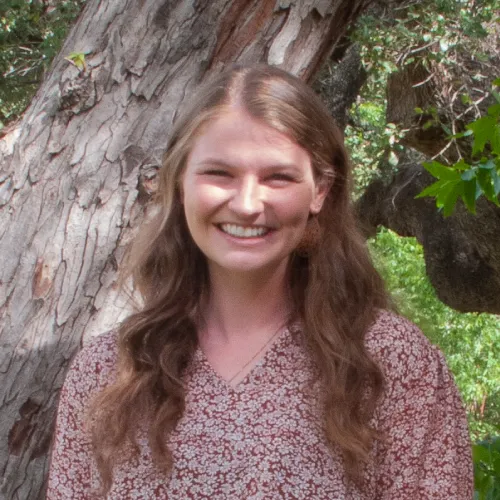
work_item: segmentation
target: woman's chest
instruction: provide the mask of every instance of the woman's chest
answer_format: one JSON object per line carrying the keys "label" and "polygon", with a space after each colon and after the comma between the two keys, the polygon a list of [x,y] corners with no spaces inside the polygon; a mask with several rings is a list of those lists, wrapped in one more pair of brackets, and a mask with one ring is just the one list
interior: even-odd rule
{"label": "woman's chest", "polygon": [[310,394],[303,391],[294,391],[277,383],[267,385],[267,391],[250,390],[232,391],[216,394],[211,391],[204,395],[199,392],[188,395],[186,412],[169,440],[169,448],[173,455],[173,468],[168,477],[154,467],[146,438],[140,440],[141,454],[132,466],[128,465],[116,471],[115,481],[109,498],[122,498],[209,499],[213,500],[232,499],[331,499],[363,498],[350,496],[346,488],[340,455],[329,448],[323,436],[321,422]]}
{"label": "woman's chest", "polygon": [[232,500],[237,499],[310,499],[322,500],[349,499],[364,500],[363,495],[350,493],[347,489],[341,455],[328,445],[324,435],[320,406],[321,394],[313,368],[298,346],[285,337],[265,357],[239,385],[232,387],[222,380],[201,357],[197,357],[187,378],[185,411],[175,430],[169,438],[168,445],[173,457],[173,468],[168,476],[154,468],[147,440],[143,438],[140,443],[141,453],[132,467],[126,464],[115,476],[115,482],[109,498],[143,498]]}
{"label": "woman's chest", "polygon": [[[208,398],[205,403],[189,405],[183,420],[171,440],[171,448],[174,454],[175,465],[172,479],[179,489],[174,493],[188,497],[194,484],[198,495],[208,498],[337,498],[343,498],[343,469],[338,454],[332,453],[325,441],[315,405],[308,393],[277,383],[265,383],[265,390],[247,386]],[[182,479],[190,476],[189,485]]]}

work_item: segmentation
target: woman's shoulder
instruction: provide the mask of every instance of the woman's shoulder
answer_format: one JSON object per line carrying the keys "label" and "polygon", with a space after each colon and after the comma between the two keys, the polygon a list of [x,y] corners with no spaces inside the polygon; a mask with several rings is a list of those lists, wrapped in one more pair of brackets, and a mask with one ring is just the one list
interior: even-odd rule
{"label": "woman's shoulder", "polygon": [[[366,339],[368,350],[383,372],[385,381],[385,391],[386,399],[382,406],[389,415],[394,411],[395,405],[416,404],[422,407],[434,408],[434,413],[440,408],[448,408],[444,412],[455,413],[459,419],[465,419],[462,403],[455,383],[442,352],[428,340],[419,328],[407,319],[389,311],[381,311],[368,333]],[[407,400],[412,399],[411,404]]]}
{"label": "woman's shoulder", "polygon": [[70,369],[67,375],[66,384],[72,383],[81,390],[87,392],[92,392],[108,384],[115,374],[118,355],[118,333],[113,330],[92,338],[75,356],[71,364]]}
{"label": "woman's shoulder", "polygon": [[380,310],[376,319],[368,331],[366,337],[366,344],[369,352],[385,372],[405,374],[410,372],[414,376],[430,365],[435,363],[442,364],[444,360],[442,353],[431,343],[417,326],[407,319],[391,311]]}
{"label": "woman's shoulder", "polygon": [[112,330],[94,337],[84,344],[83,348],[79,351],[74,359],[98,369],[102,369],[107,366],[114,365],[116,362],[118,354],[118,333],[116,330]]}
{"label": "woman's shoulder", "polygon": [[368,349],[384,373],[384,392],[373,417],[372,424],[384,438],[376,446],[378,484],[387,494],[387,498],[472,498],[472,471],[470,445],[466,414],[457,388],[440,350],[431,344],[418,327],[405,318],[388,311],[381,311],[368,333],[366,339]]}
{"label": "woman's shoulder", "polygon": [[375,356],[386,353],[388,351],[405,353],[410,356],[430,351],[434,351],[436,349],[419,328],[408,319],[389,310],[379,310],[375,320],[369,329],[366,336],[366,343],[369,350]]}

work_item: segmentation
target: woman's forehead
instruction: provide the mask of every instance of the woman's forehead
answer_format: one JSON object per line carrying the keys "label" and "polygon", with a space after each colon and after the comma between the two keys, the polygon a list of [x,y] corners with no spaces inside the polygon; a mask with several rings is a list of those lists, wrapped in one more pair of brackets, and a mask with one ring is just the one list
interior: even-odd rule
{"label": "woman's forehead", "polygon": [[283,165],[293,165],[303,163],[309,159],[308,152],[286,135],[280,132],[263,122],[252,117],[247,113],[238,109],[234,109],[224,113],[214,120],[207,124],[203,131],[195,140],[190,155],[190,162],[198,164],[207,163],[228,163],[235,166],[245,162]]}

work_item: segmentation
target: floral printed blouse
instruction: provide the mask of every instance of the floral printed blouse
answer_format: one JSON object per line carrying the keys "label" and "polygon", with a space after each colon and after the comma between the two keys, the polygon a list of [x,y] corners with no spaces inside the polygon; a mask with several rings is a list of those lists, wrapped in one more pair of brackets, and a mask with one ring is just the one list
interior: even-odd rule
{"label": "floral printed blouse", "polygon": [[[146,438],[139,431],[140,456],[117,465],[114,470],[114,481],[107,499],[221,499],[410,500],[470,500],[473,496],[471,454],[466,416],[456,387],[440,351],[433,347],[417,328],[406,320],[388,312],[382,312],[368,333],[366,340],[369,350],[380,365],[386,377],[385,391],[371,423],[386,436],[384,441],[375,441],[372,451],[373,462],[364,468],[362,484],[355,487],[345,477],[341,454],[328,446],[322,431],[321,409],[318,404],[320,391],[315,375],[316,370],[301,340],[300,331],[285,330],[241,383],[233,388],[214,372],[199,348],[196,353],[185,376],[187,392],[185,412],[169,439],[169,446],[174,458],[173,470],[167,475],[154,467]],[[113,380],[117,354],[117,334],[109,333],[99,337],[78,354],[67,376],[61,395],[49,479],[47,499],[89,500],[100,484],[83,419],[91,397]]]}

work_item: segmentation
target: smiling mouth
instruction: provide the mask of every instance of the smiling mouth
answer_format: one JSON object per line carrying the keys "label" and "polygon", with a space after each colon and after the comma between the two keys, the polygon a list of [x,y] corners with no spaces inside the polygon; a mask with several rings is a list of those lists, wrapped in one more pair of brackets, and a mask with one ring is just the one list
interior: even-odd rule
{"label": "smiling mouth", "polygon": [[225,233],[232,236],[242,238],[252,238],[265,236],[267,234],[272,230],[266,227],[258,226],[243,226],[232,224],[221,224],[217,226]]}

